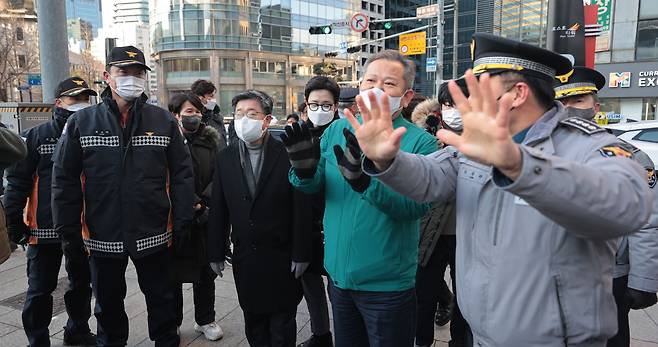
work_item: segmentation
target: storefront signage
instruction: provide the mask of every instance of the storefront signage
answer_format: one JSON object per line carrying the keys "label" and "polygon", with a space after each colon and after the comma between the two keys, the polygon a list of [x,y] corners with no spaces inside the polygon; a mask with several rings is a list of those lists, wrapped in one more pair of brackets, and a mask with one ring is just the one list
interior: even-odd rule
{"label": "storefront signage", "polygon": [[658,94],[658,61],[629,63],[599,64],[594,67],[605,76],[607,80],[605,87],[599,92],[599,96],[606,98],[616,97],[617,98],[633,98],[656,97]]}

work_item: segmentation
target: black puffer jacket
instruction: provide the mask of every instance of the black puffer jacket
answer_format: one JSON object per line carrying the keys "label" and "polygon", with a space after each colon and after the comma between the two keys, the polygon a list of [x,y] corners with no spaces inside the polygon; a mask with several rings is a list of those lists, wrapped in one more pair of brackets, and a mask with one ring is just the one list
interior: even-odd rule
{"label": "black puffer jacket", "polygon": [[195,203],[199,203],[203,206],[203,210],[195,211],[190,236],[174,255],[172,278],[173,282],[198,282],[203,267],[208,266],[208,262],[206,254],[207,244],[207,229],[208,211],[212,190],[212,183],[219,143],[222,141],[219,132],[210,126],[205,126],[193,134],[186,135],[188,146],[191,152],[194,170],[195,192]]}
{"label": "black puffer jacket", "polygon": [[111,92],[108,87],[102,94],[104,102],[78,112],[69,119],[60,140],[53,158],[53,217],[56,230],[65,238],[70,234],[80,232],[81,224],[80,212],[83,212],[83,236],[92,256],[124,257],[128,252],[134,257],[142,257],[166,248],[170,244],[172,234],[189,228],[192,218],[194,181],[191,157],[175,118],[166,110],[145,103],[145,95],[133,102],[125,129],[120,124],[121,117],[117,104],[111,97]]}
{"label": "black puffer jacket", "polygon": [[54,119],[50,121],[24,131],[21,135],[25,140],[28,148],[28,157],[7,169],[7,189],[4,197],[4,201],[7,220],[9,225],[27,222],[30,232],[29,244],[60,243],[59,235],[55,231],[52,218],[51,199],[52,156],[64,126],[70,114],[67,110],[60,108],[55,108]]}

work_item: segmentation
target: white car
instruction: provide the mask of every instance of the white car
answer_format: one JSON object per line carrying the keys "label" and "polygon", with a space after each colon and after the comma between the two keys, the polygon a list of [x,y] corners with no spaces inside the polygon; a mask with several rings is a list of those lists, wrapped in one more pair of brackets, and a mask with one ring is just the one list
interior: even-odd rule
{"label": "white car", "polygon": [[647,121],[615,124],[604,126],[607,128],[616,136],[635,146],[645,152],[651,159],[654,163],[655,166],[658,165],[658,120],[654,121]]}

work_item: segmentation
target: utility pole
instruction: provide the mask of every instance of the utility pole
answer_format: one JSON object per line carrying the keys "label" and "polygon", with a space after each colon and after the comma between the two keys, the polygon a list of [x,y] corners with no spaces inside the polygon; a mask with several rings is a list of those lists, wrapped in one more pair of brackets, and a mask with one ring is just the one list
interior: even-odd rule
{"label": "utility pole", "polygon": [[434,97],[437,98],[440,86],[443,82],[443,66],[444,68],[443,49],[444,45],[443,38],[444,12],[444,6],[445,0],[438,0],[437,23],[436,49],[437,59],[437,68],[435,82],[435,92]]}
{"label": "utility pole", "polygon": [[453,55],[452,60],[453,58],[452,65],[453,63],[452,72],[452,79],[454,80],[458,78],[458,6],[459,0],[454,0],[453,5],[454,3],[453,10]]}
{"label": "utility pole", "polygon": [[68,51],[67,29],[65,1],[41,0],[37,0],[37,19],[39,35],[39,48],[42,82],[43,103],[52,103],[55,98],[55,89],[59,82],[69,77],[70,71]]}

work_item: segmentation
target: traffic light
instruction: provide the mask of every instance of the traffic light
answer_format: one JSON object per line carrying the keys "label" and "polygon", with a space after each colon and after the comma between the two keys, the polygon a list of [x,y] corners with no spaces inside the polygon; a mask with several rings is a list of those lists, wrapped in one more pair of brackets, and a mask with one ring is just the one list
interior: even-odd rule
{"label": "traffic light", "polygon": [[369,29],[372,30],[389,30],[393,28],[393,24],[391,21],[387,21],[385,22],[371,22],[369,25]]}
{"label": "traffic light", "polygon": [[309,29],[309,33],[312,35],[323,35],[321,34],[327,35],[332,33],[332,29],[331,25],[327,25],[325,26],[311,26]]}
{"label": "traffic light", "polygon": [[336,52],[326,52],[325,55],[325,57],[335,57],[339,54]]}
{"label": "traffic light", "polygon": [[353,47],[348,47],[347,49],[347,53],[353,53],[360,52],[361,50],[361,46],[357,46]]}

